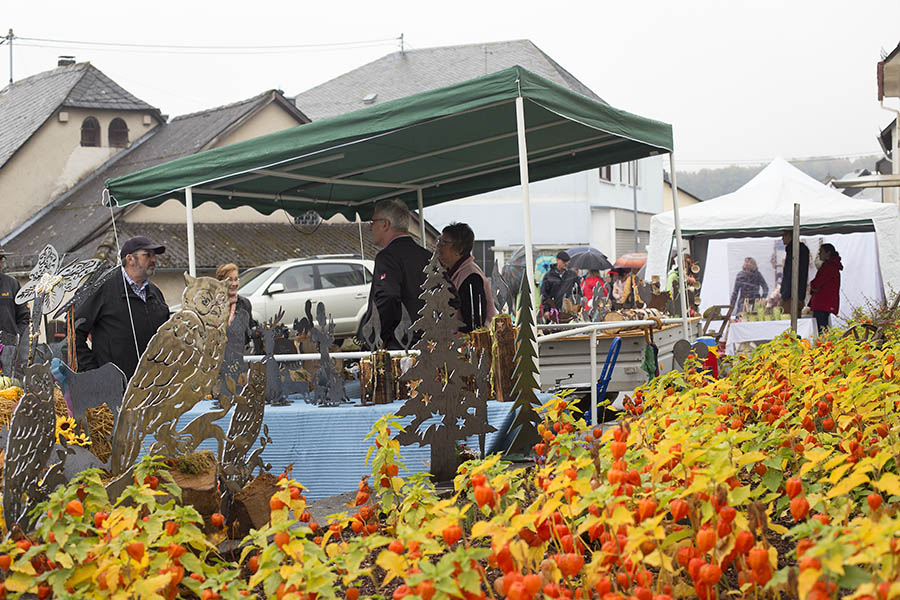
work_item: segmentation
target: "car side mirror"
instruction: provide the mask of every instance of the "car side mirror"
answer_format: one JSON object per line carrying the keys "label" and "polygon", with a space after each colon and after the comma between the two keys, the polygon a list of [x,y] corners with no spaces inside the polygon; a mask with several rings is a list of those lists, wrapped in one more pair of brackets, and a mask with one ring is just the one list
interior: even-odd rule
{"label": "car side mirror", "polygon": [[266,294],[271,295],[284,292],[285,288],[283,283],[273,283],[266,289]]}

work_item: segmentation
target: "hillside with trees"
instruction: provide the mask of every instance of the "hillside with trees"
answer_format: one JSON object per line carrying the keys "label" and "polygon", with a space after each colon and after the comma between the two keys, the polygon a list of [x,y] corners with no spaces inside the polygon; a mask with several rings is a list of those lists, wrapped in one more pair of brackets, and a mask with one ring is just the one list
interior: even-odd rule
{"label": "hillside with trees", "polygon": [[[679,187],[704,200],[717,197],[735,191],[759,173],[766,165],[756,165],[754,166],[733,166],[695,171],[679,171],[677,181]],[[790,161],[793,165],[819,181],[824,181],[830,176],[839,178],[854,170],[866,168],[874,172],[874,165],[880,157],[875,155],[853,159],[843,158]]]}

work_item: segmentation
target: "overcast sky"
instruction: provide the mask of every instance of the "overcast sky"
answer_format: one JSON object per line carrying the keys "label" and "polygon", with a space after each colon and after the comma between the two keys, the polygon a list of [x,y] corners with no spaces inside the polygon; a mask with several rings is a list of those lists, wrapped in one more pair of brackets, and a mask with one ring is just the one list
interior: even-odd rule
{"label": "overcast sky", "polygon": [[[613,106],[673,124],[678,167],[690,169],[764,159],[878,153],[877,132],[893,118],[877,104],[875,67],[882,50],[891,51],[900,41],[900,0],[728,1],[530,2],[362,2],[357,0],[325,2],[202,2],[162,0],[148,3],[89,1],[79,2],[5,2],[0,15],[0,33],[12,28],[18,37],[134,44],[239,46],[262,45],[313,45],[317,47],[271,52],[223,50],[205,52],[142,48],[129,50],[18,40],[13,44],[13,73],[15,80],[55,67],[57,54],[70,54],[92,63],[132,93],[172,116],[233,102],[276,87],[291,96],[400,48],[396,38],[403,32],[407,49],[528,38]],[[4,84],[9,80],[8,48],[0,45],[0,75]]]}

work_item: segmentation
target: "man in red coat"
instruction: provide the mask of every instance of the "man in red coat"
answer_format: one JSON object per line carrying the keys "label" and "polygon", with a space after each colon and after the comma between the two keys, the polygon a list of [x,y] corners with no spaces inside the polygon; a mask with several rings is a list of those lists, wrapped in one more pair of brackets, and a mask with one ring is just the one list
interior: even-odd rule
{"label": "man in red coat", "polygon": [[818,255],[821,264],[818,268],[816,275],[810,283],[811,296],[809,305],[817,322],[819,334],[828,326],[830,314],[838,314],[839,306],[841,272],[843,268],[840,257],[832,244],[825,243],[821,246]]}

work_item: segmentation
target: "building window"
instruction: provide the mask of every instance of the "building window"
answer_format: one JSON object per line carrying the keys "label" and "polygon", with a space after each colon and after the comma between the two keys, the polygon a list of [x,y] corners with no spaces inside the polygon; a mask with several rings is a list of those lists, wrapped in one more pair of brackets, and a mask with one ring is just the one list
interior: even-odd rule
{"label": "building window", "polygon": [[120,118],[115,118],[110,122],[109,129],[109,147],[115,147],[122,148],[127,146],[129,142],[128,137],[128,128],[126,123]]}
{"label": "building window", "polygon": [[86,147],[100,147],[100,125],[96,118],[92,117],[86,117],[82,124],[81,131],[81,146]]}
{"label": "building window", "polygon": [[621,174],[621,182],[629,186],[639,187],[639,164],[636,160],[631,162],[623,163],[620,164]]}
{"label": "building window", "polygon": [[494,253],[492,249],[495,244],[495,240],[475,240],[473,246],[472,255],[476,263],[487,277],[491,276],[495,260]]}
{"label": "building window", "polygon": [[610,182],[612,181],[612,166],[608,165],[599,168],[599,178],[601,181]]}

